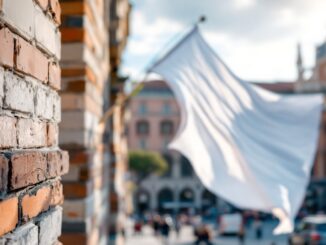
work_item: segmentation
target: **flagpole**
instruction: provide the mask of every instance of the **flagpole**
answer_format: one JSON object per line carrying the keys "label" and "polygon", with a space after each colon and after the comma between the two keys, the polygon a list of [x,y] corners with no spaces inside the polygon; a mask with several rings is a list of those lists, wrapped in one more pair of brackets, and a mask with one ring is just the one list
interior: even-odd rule
{"label": "flagpole", "polygon": [[199,24],[205,22],[207,17],[203,15],[199,17],[199,19],[193,24],[192,25],[192,29],[177,43],[165,54],[160,58],[155,61],[154,61],[145,70],[145,74],[143,79],[133,89],[130,94],[115,102],[103,115],[99,121],[99,126],[103,126],[106,121],[113,115],[114,109],[117,106],[123,106],[131,97],[135,96],[142,90],[147,79],[153,68],[160,63],[168,56],[186,40],[187,40],[190,35],[197,29]]}

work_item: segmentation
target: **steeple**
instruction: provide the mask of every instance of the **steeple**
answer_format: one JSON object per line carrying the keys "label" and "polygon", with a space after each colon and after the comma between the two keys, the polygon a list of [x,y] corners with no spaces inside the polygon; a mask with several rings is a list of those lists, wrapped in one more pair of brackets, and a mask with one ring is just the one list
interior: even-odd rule
{"label": "steeple", "polygon": [[297,45],[297,63],[296,61],[297,67],[297,80],[299,81],[303,81],[304,79],[304,72],[303,61],[301,51],[301,45],[299,42]]}

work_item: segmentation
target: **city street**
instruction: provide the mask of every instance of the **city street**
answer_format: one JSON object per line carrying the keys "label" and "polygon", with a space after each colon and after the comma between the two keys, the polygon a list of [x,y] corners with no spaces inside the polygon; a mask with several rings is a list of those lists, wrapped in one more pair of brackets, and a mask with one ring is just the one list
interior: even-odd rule
{"label": "city street", "polygon": [[[246,237],[244,244],[249,245],[287,245],[287,236],[273,236],[272,233],[273,227],[275,227],[275,222],[269,222],[264,224],[264,235],[262,240],[256,240],[255,238],[253,229],[247,229]],[[129,227],[126,238],[126,245],[157,245],[164,244],[163,239],[155,237],[152,230],[149,226],[144,226],[142,234],[134,235]],[[169,237],[169,242],[166,244],[175,245],[184,245],[193,244],[195,240],[193,234],[193,230],[191,226],[183,226],[178,237],[174,231],[172,231]],[[240,244],[237,237],[219,237],[215,235],[215,239],[213,240],[213,244],[222,245],[236,245]]]}

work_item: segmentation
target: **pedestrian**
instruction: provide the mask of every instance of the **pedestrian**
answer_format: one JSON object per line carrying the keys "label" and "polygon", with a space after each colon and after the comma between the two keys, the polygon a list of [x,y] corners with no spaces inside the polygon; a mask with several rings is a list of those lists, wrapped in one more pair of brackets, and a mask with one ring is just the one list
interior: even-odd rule
{"label": "pedestrian", "polygon": [[201,225],[197,227],[196,226],[194,234],[196,238],[195,245],[205,244],[206,245],[212,245],[211,238],[212,240],[212,236],[210,230],[207,225]]}
{"label": "pedestrian", "polygon": [[240,245],[243,245],[245,240],[245,225],[246,224],[242,223],[238,234],[239,242]]}
{"label": "pedestrian", "polygon": [[142,231],[142,224],[140,220],[137,220],[134,225],[134,233],[135,235],[139,235]]}
{"label": "pedestrian", "polygon": [[176,218],[175,222],[175,226],[176,236],[179,237],[179,235],[181,227],[181,217],[178,215]]}
{"label": "pedestrian", "polygon": [[170,231],[170,226],[169,226],[167,218],[165,218],[161,220],[161,222],[160,229],[163,240],[163,244],[168,244],[168,239]]}
{"label": "pedestrian", "polygon": [[155,215],[153,219],[152,227],[154,231],[154,234],[156,237],[159,236],[160,229],[161,217],[159,215]]}
{"label": "pedestrian", "polygon": [[258,240],[262,239],[263,234],[262,231],[262,223],[260,219],[258,218],[260,217],[257,217],[254,222],[254,226],[256,237],[257,241]]}

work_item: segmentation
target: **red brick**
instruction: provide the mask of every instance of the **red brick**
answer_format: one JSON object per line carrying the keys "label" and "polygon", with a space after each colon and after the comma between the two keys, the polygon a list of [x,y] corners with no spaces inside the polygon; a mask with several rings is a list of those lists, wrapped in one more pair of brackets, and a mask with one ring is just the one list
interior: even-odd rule
{"label": "red brick", "polygon": [[55,89],[58,90],[60,90],[61,86],[61,70],[58,64],[54,62],[50,62],[49,65],[49,85]]}
{"label": "red brick", "polygon": [[62,188],[61,182],[57,181],[49,186],[44,186],[38,189],[31,190],[30,192],[23,196],[21,201],[22,215],[22,220],[25,222],[35,217],[40,213],[45,211],[49,209],[50,207],[62,204],[63,201]]}
{"label": "red brick", "polygon": [[50,0],[50,8],[51,12],[53,15],[55,22],[60,25],[61,23],[61,9],[60,4],[58,0]]}
{"label": "red brick", "polygon": [[8,183],[8,177],[9,169],[8,160],[4,155],[0,155],[0,193],[2,192],[6,192]]}
{"label": "red brick", "polygon": [[15,117],[0,116],[0,148],[6,148],[15,147],[17,146],[16,131],[16,123],[17,121]]}
{"label": "red brick", "polygon": [[47,10],[49,4],[49,0],[37,0],[37,2],[39,5],[44,11]]}
{"label": "red brick", "polygon": [[69,159],[68,152],[64,151],[52,151],[47,153],[47,166],[48,176],[53,177],[60,176],[64,174],[68,173],[69,167]]}
{"label": "red brick", "polygon": [[83,198],[87,197],[87,195],[91,194],[93,189],[93,185],[92,181],[86,181],[88,182],[70,183],[71,182],[64,183],[64,196],[67,198]]}
{"label": "red brick", "polygon": [[27,42],[21,38],[17,38],[15,50],[16,58],[15,64],[17,69],[22,72],[30,75],[44,82],[46,82],[48,77],[48,60],[44,54],[34,46]]}
{"label": "red brick", "polygon": [[47,146],[51,147],[52,146],[57,146],[58,142],[58,125],[54,123],[48,123],[47,126]]}
{"label": "red brick", "polygon": [[8,232],[13,230],[16,226],[18,222],[18,200],[17,196],[6,200],[0,201],[0,236]]}
{"label": "red brick", "polygon": [[67,152],[58,150],[56,151],[45,151],[43,152],[39,151],[35,151],[15,152],[11,155],[10,159],[11,177],[9,181],[9,186],[10,190],[15,190],[24,187],[36,184],[47,179],[56,177],[67,173],[69,169],[69,157]]}
{"label": "red brick", "polygon": [[0,64],[4,65],[5,66],[13,67],[14,61],[14,37],[12,33],[10,32],[8,28],[3,28],[1,29],[0,30]]}
{"label": "red brick", "polygon": [[17,153],[12,155],[11,160],[11,172],[10,189],[13,190],[23,187],[29,186],[47,179],[47,163],[45,155],[38,151],[31,151],[29,152]]}

